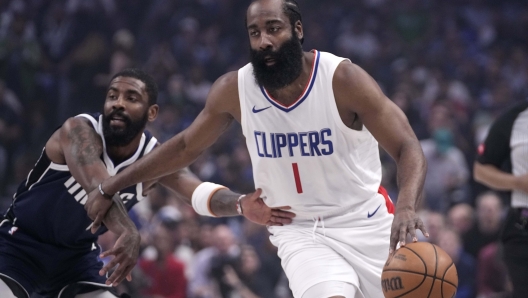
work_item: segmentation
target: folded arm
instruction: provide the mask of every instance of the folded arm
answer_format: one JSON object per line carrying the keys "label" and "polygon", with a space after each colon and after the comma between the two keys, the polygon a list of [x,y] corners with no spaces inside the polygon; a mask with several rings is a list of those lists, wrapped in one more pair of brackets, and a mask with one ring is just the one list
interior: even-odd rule
{"label": "folded arm", "polygon": [[[51,159],[60,163],[66,163],[75,180],[80,184],[87,193],[95,189],[104,179],[110,177],[105,166],[100,157],[103,152],[103,147],[101,138],[86,119],[78,118],[70,118],[64,124],[50,139],[46,146],[46,152]],[[109,283],[120,282],[132,269],[137,259],[139,248],[139,234],[135,226],[128,216],[126,211],[119,196],[115,195],[112,200],[106,199],[100,203],[109,205],[109,211],[103,219],[105,226],[111,231],[119,235],[121,242],[125,242],[123,246],[113,248],[119,250],[114,253],[116,256],[114,265],[119,264],[119,267],[109,279]]]}

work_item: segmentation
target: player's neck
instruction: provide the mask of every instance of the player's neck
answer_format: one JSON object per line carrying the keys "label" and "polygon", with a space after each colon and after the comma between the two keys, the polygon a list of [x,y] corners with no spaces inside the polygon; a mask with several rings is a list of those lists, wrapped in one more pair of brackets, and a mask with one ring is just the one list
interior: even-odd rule
{"label": "player's neck", "polygon": [[141,139],[142,133],[139,133],[127,146],[108,146],[106,149],[108,155],[114,164],[117,165],[126,160],[135,154],[138,148]]}
{"label": "player's neck", "polygon": [[302,94],[306,88],[306,86],[309,82],[312,70],[313,61],[315,58],[315,52],[304,52],[303,59],[303,64],[301,74],[290,84],[283,88],[274,90],[270,90],[266,89],[269,94],[276,100],[281,103],[287,106],[295,102]]}

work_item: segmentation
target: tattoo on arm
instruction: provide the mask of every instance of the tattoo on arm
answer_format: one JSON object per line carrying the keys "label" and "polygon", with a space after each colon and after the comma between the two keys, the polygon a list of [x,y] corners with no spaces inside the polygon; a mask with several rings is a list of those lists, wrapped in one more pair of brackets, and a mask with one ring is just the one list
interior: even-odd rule
{"label": "tattoo on arm", "polygon": [[229,191],[223,190],[219,190],[214,195],[210,203],[211,210],[215,215],[220,217],[231,216],[237,216],[238,214],[236,210],[236,203],[239,196]]}
{"label": "tattoo on arm", "polygon": [[99,137],[94,130],[88,127],[76,126],[68,133],[68,138],[71,142],[71,154],[76,157],[75,162],[79,165],[83,166],[88,165],[100,160],[100,155],[102,151],[102,144]]}
{"label": "tattoo on arm", "polygon": [[106,227],[111,231],[119,235],[126,231],[135,231],[137,230],[134,224],[129,217],[127,211],[122,202],[118,194],[113,197],[114,202],[105,216],[103,220]]}

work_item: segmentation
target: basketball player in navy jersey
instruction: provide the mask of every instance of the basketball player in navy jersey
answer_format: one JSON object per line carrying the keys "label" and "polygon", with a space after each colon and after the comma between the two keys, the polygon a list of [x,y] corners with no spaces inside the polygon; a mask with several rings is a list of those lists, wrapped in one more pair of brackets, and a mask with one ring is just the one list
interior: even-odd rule
{"label": "basketball player in navy jersey", "polygon": [[[346,59],[315,50],[308,52],[302,51],[303,31],[301,14],[295,0],[256,0],[247,9],[246,26],[250,43],[251,62],[237,71],[226,73],[215,82],[208,96],[205,108],[188,128],[168,141],[155,151],[115,176],[106,179],[101,186],[105,192],[112,193],[133,183],[167,175],[190,164],[208,147],[213,144],[234,119],[241,124],[252,162],[255,185],[262,194],[263,202],[270,207],[289,205],[296,216],[290,225],[269,227],[270,239],[277,249],[295,298],[343,297],[383,297],[381,286],[381,273],[388,256],[394,252],[398,243],[403,246],[409,233],[415,242],[417,228],[427,235],[415,209],[422,190],[426,168],[426,162],[419,143],[402,111],[384,95],[374,80],[363,69]],[[192,197],[193,206],[202,215],[223,216],[246,212],[250,200],[246,197],[233,197],[215,201],[208,200],[210,191],[205,189]],[[398,168],[399,196],[395,208],[382,187],[378,142],[396,161]],[[89,194],[88,213],[92,219],[105,211],[94,204],[104,199],[96,190]]]}
{"label": "basketball player in navy jersey", "polygon": [[[103,114],[81,114],[66,121],[48,140],[41,156],[25,181],[21,183],[11,205],[0,224],[0,297],[29,297],[33,292],[45,297],[94,297],[98,298],[115,297],[110,290],[127,277],[136,263],[140,240],[139,233],[127,215],[127,210],[144,197],[155,183],[159,183],[190,199],[199,184],[219,189],[224,187],[210,183],[203,183],[187,170],[181,170],[160,179],[123,188],[113,196],[106,194],[98,187],[104,179],[121,171],[154,149],[159,143],[145,128],[146,123],[155,119],[158,113],[156,84],[149,75],[137,69],[127,69],[115,75],[108,88]],[[102,199],[95,205],[109,210],[102,220],[104,227],[97,226],[87,230],[91,223],[84,208],[90,190],[102,191]],[[253,221],[263,224],[279,224],[270,220],[272,212],[287,223],[291,213],[274,211],[259,203],[258,194],[250,194],[255,200]],[[108,229],[120,236],[112,249],[101,254],[96,238]],[[213,201],[224,196],[241,196],[224,189],[209,199]],[[114,254],[113,258],[104,268],[100,258]],[[117,266],[111,277],[106,277],[107,271]]]}

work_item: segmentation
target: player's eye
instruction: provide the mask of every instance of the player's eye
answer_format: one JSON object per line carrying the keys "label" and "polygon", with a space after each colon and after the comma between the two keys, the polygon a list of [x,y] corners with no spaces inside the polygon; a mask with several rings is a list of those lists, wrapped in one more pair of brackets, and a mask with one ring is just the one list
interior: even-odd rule
{"label": "player's eye", "polygon": [[271,32],[278,32],[280,29],[280,27],[276,26],[274,27],[272,27],[268,30]]}
{"label": "player's eye", "polygon": [[258,31],[250,31],[249,34],[250,36],[255,37],[253,36],[258,36]]}

